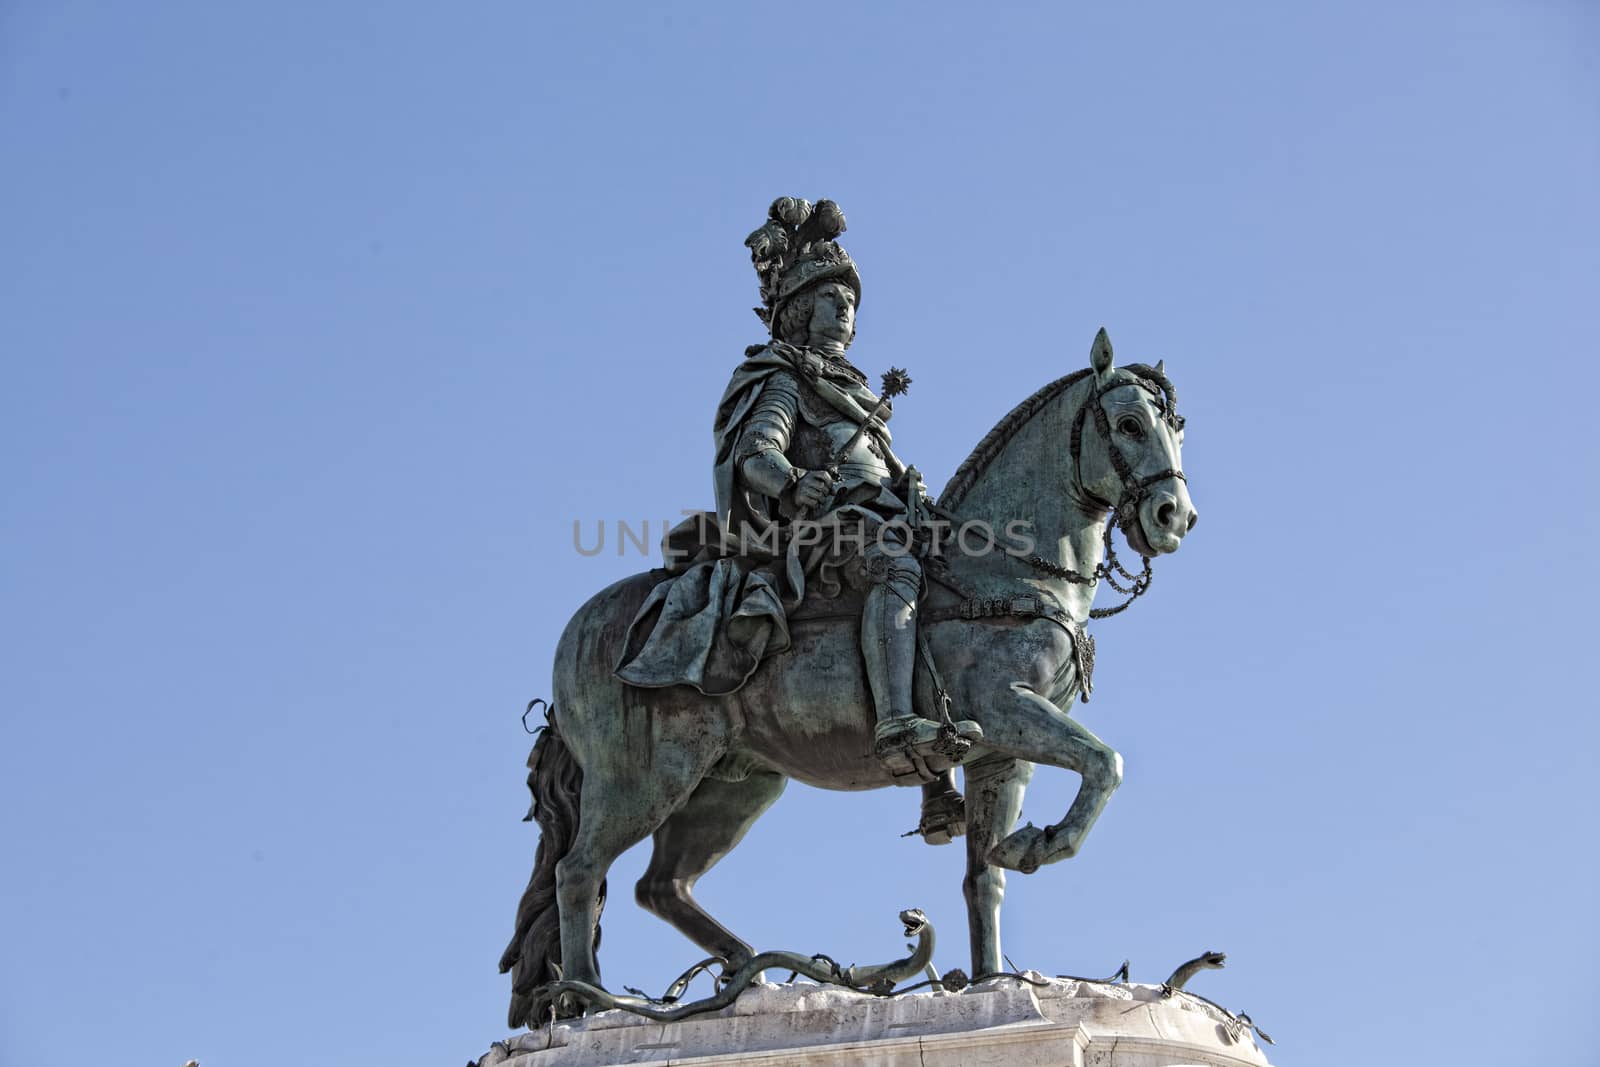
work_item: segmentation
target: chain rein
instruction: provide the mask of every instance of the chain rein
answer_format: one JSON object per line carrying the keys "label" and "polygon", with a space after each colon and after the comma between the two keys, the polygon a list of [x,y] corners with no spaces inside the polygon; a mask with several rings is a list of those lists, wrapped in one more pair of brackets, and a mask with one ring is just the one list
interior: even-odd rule
{"label": "chain rein", "polygon": [[[1023,562],[1038,571],[1074,584],[1089,585],[1103,579],[1112,590],[1127,597],[1121,603],[1109,608],[1091,608],[1089,615],[1091,619],[1104,619],[1120,614],[1149,589],[1153,576],[1150,557],[1142,557],[1143,567],[1138,574],[1129,572],[1116,557],[1111,535],[1114,524],[1108,521],[1104,541],[1106,558],[1088,575],[1051,563],[1037,555],[1026,557]],[[1124,585],[1119,582],[1119,576],[1131,584]]]}

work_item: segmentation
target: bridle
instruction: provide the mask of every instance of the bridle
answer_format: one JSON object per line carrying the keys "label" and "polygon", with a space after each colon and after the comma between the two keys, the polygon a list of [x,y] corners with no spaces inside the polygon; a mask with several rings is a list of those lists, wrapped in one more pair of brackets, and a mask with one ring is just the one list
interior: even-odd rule
{"label": "bridle", "polygon": [[[1070,437],[1070,451],[1074,464],[1074,478],[1079,492],[1086,498],[1114,512],[1119,525],[1136,518],[1137,509],[1154,484],[1173,477],[1186,482],[1186,477],[1180,469],[1168,468],[1142,478],[1138,477],[1115,439],[1103,401],[1104,395],[1116,389],[1132,386],[1142,388],[1154,393],[1161,416],[1175,432],[1183,429],[1183,420],[1166,402],[1158,385],[1141,376],[1130,380],[1111,382],[1104,385],[1098,383],[1074,416]],[[1122,490],[1117,501],[1113,503],[1092,492],[1083,484],[1081,475],[1083,431],[1090,411],[1094,413],[1096,428],[1105,441],[1112,465],[1122,484]]]}
{"label": "bridle", "polygon": [[[1070,452],[1074,467],[1073,477],[1080,495],[1110,512],[1104,533],[1104,560],[1088,575],[1052,563],[1035,554],[1023,561],[1034,569],[1074,584],[1088,585],[1104,579],[1112,590],[1127,597],[1115,607],[1090,609],[1090,619],[1108,618],[1122,612],[1148,590],[1153,577],[1151,557],[1141,554],[1142,568],[1138,573],[1130,572],[1117,558],[1112,539],[1113,526],[1122,526],[1125,537],[1130,523],[1138,523],[1138,510],[1154,484],[1173,478],[1187,482],[1180,469],[1168,468],[1140,479],[1116,441],[1102,398],[1112,390],[1134,385],[1154,393],[1161,416],[1175,432],[1182,429],[1183,421],[1157,382],[1139,375],[1130,380],[1097,381],[1074,417],[1070,435]],[[1122,486],[1118,498],[1114,503],[1089,490],[1081,481],[1083,433],[1092,410],[1097,430],[1105,442],[1109,458]]]}

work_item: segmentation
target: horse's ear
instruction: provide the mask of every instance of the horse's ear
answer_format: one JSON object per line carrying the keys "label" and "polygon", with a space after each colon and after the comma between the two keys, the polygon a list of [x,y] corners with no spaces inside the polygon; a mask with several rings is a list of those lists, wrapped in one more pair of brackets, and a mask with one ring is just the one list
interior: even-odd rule
{"label": "horse's ear", "polygon": [[1113,369],[1113,354],[1112,345],[1106,330],[1102,327],[1096,334],[1091,351],[1091,366],[1098,376],[1103,376]]}
{"label": "horse's ear", "polygon": [[1153,370],[1159,375],[1164,375],[1164,359],[1160,359]]}

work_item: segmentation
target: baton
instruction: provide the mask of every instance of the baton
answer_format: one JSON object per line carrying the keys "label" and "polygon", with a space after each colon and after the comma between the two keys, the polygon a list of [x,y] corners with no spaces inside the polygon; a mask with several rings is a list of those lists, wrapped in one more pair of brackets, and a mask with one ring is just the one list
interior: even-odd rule
{"label": "baton", "polygon": [[[839,468],[862,439],[872,422],[880,418],[891,406],[892,398],[907,393],[912,380],[903,368],[892,367],[882,377],[882,398],[843,446],[837,450],[828,466],[822,469],[836,482],[839,478]],[[800,522],[809,519],[811,508],[801,508],[796,511],[795,521]]]}

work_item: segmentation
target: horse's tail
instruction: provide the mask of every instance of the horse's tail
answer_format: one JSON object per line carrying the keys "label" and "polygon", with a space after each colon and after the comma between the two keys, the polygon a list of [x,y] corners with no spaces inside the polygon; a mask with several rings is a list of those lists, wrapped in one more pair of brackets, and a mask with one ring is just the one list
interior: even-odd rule
{"label": "horse's tail", "polygon": [[[528,757],[528,783],[533,803],[524,821],[537,821],[541,832],[530,880],[518,906],[515,931],[499,963],[500,973],[512,973],[512,993],[507,1023],[514,1028],[529,1025],[539,988],[561,979],[561,944],[556,883],[556,866],[572,846],[579,824],[580,796],[583,773],[562,736],[552,707],[545,727]],[[595,945],[600,944],[598,923],[595,932]]]}

